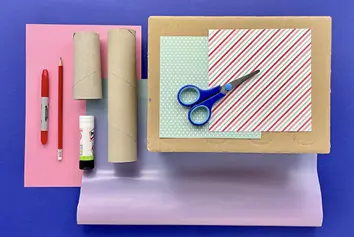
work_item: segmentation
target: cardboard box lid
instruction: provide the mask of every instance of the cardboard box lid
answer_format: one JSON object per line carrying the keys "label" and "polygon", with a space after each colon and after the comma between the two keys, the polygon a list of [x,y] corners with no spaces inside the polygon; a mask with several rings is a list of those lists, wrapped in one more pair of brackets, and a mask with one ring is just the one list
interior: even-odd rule
{"label": "cardboard box lid", "polygon": [[[182,17],[154,16],[149,18],[148,41],[148,94],[149,98],[148,113],[148,128],[147,135],[149,151],[164,152],[241,152],[264,153],[329,153],[330,149],[330,85],[331,43],[331,17],[325,17]],[[200,138],[168,139],[159,137],[160,83],[160,36],[208,36],[208,29],[262,29],[265,28],[311,28],[312,34],[312,132],[263,132],[261,140],[227,139],[206,139]]]}

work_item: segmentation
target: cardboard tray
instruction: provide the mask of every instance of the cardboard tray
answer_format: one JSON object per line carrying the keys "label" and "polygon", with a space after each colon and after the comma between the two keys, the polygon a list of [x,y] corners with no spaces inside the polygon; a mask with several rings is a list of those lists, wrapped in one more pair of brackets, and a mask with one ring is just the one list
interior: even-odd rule
{"label": "cardboard tray", "polygon": [[[331,37],[331,17],[325,17],[183,17],[153,16],[149,18],[148,41],[148,95],[149,99],[148,110],[147,146],[149,151],[162,152],[238,152],[261,153],[330,153],[330,91]],[[196,138],[168,139],[159,137],[160,97],[160,36],[208,36],[208,29],[261,29],[265,28],[312,28],[312,132],[263,132],[261,140],[229,139],[210,139]]]}

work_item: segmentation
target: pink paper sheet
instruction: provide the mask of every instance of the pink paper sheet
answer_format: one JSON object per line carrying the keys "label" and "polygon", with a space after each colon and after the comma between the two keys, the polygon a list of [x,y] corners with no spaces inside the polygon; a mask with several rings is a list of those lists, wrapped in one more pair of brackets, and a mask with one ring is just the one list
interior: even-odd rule
{"label": "pink paper sheet", "polygon": [[[130,28],[136,30],[137,42],[136,41],[137,73],[137,78],[141,78],[141,26],[105,26],[83,25],[26,25],[26,119],[25,142],[25,166],[24,187],[80,186],[81,182],[82,172],[78,169],[79,137],[73,132],[79,128],[78,119],[79,115],[85,114],[85,102],[73,100],[72,95],[73,53],[73,33],[76,31],[94,31],[100,34],[101,45],[102,74],[105,79],[107,76],[107,30],[113,28]],[[57,116],[57,72],[59,57],[63,57],[64,71],[64,93],[63,150],[63,159],[60,163],[57,159],[57,125],[58,121]],[[50,98],[49,101],[49,133],[48,142],[44,147],[40,142],[40,123],[41,107],[40,88],[41,74],[43,69],[48,69],[49,73]]]}

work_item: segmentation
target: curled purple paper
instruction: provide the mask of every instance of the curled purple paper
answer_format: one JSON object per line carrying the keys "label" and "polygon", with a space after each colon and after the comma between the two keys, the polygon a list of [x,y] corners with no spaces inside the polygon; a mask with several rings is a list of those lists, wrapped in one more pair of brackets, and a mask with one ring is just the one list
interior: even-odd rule
{"label": "curled purple paper", "polygon": [[[107,162],[107,102],[106,97],[99,101],[87,101],[87,114],[96,116],[96,159],[95,170],[91,173],[87,173],[83,176],[79,203],[77,211],[77,224],[132,224],[201,225],[248,225],[271,226],[321,226],[323,217],[320,187],[317,172],[317,154],[246,154],[224,153],[149,153],[146,148],[147,80],[140,80],[138,84],[139,105],[138,144],[138,161],[134,163],[114,164]],[[104,96],[107,90],[107,81],[103,80]]]}

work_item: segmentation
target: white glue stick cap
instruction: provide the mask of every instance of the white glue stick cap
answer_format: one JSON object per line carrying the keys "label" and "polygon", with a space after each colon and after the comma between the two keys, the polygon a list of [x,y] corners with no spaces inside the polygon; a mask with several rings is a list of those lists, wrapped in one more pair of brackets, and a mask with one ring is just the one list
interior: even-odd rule
{"label": "white glue stick cap", "polygon": [[85,116],[81,116],[79,117],[80,127],[94,127],[94,116],[88,115],[83,115]]}

